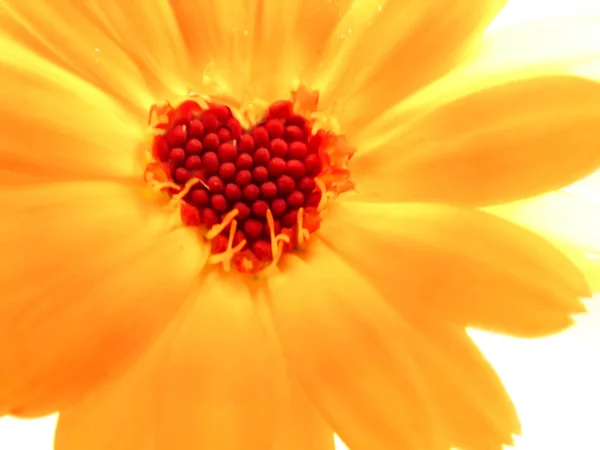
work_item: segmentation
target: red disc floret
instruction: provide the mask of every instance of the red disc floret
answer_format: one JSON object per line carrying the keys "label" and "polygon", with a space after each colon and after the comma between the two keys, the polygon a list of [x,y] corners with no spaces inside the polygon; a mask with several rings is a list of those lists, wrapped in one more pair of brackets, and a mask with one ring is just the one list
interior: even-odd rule
{"label": "red disc floret", "polygon": [[[292,101],[279,101],[270,106],[265,119],[248,131],[244,129],[227,106],[215,104],[203,108],[191,99],[174,108],[167,108],[165,113],[168,120],[156,127],[165,132],[154,137],[153,157],[165,167],[165,172],[171,175],[172,181],[182,187],[193,178],[199,179],[183,197],[182,219],[185,225],[211,227],[222,222],[227,214],[237,208],[236,231],[233,240],[235,245],[245,240],[246,244],[233,260],[243,272],[255,272],[269,264],[272,258],[271,236],[281,234],[291,239],[284,247],[285,251],[293,250],[297,244],[299,210],[304,214],[299,222],[311,225],[313,231],[318,227],[317,210],[322,194],[315,180],[328,163],[321,151],[322,136],[313,132],[311,121],[294,113]],[[211,243],[213,255],[225,251],[230,239],[231,226],[227,226]],[[273,219],[272,228],[268,223],[269,210]]]}

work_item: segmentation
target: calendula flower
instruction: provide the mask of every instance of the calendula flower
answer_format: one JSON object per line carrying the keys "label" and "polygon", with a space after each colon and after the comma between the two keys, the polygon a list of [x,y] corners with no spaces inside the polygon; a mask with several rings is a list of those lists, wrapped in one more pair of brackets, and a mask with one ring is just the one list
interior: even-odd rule
{"label": "calendula flower", "polygon": [[590,294],[585,278],[572,262],[541,237],[476,208],[522,199],[564,186],[592,172],[600,164],[600,85],[573,76],[516,77],[441,96],[416,93],[457,66],[464,51],[506,2],[502,0],[419,1],[221,1],[57,2],[3,1],[0,13],[0,131],[2,238],[0,324],[0,412],[29,417],[61,409],[56,449],[332,449],[334,431],[353,449],[498,449],[520,430],[516,412],[500,381],[464,332],[467,325],[524,337],[558,332],[571,324],[571,314],[585,311],[579,299]]}

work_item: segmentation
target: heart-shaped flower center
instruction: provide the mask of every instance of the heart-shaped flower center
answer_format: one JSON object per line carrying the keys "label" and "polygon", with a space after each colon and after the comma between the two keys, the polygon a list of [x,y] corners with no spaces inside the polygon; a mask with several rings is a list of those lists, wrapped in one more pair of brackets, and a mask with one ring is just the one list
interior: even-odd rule
{"label": "heart-shaped flower center", "polygon": [[212,102],[206,103],[190,98],[174,106],[167,104],[151,109],[150,124],[153,134],[151,149],[152,160],[146,169],[146,178],[153,187],[168,192],[179,205],[182,225],[205,228],[204,237],[211,241],[211,263],[222,263],[227,271],[232,266],[244,273],[258,273],[276,264],[283,253],[301,248],[308,242],[311,233],[317,230],[327,201],[352,187],[349,179],[348,162],[354,151],[337,135],[316,127],[310,109],[306,116],[299,113],[297,98],[272,103],[257,123],[245,129],[229,106]]}

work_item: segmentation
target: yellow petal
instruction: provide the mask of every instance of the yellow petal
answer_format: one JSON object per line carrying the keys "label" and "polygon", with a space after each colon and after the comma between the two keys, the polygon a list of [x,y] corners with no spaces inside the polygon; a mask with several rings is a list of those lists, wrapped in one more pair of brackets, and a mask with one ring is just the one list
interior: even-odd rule
{"label": "yellow petal", "polygon": [[364,128],[357,130],[353,142],[359,149],[367,150],[375,146],[381,137],[391,133],[420,108],[437,104],[443,104],[472,93],[515,80],[533,77],[549,73],[571,73],[574,66],[600,58],[600,23],[593,19],[560,18],[534,21],[488,30],[474,45],[460,67],[389,109]]}
{"label": "yellow petal", "polygon": [[346,202],[336,206],[337,211],[321,225],[320,235],[342,257],[360,273],[402,314],[416,311],[443,318],[461,326],[472,326],[520,336],[537,336],[561,331],[572,323],[570,314],[585,311],[578,297],[591,295],[581,273],[568,259],[543,239],[518,226],[479,211],[432,204],[371,204]]}
{"label": "yellow petal", "polygon": [[566,254],[582,270],[594,292],[600,292],[600,206],[589,202],[574,195],[563,192],[556,192],[546,195],[518,202],[486,208],[486,211],[522,225],[545,237]]}
{"label": "yellow petal", "polygon": [[507,0],[483,0],[475,3],[469,0],[454,0],[441,6],[438,0],[407,1],[403,0],[371,1],[355,1],[326,42],[323,57],[323,72],[316,85],[322,90],[322,103],[324,107],[336,106],[343,129],[352,137],[352,133],[376,118],[388,108],[453,69],[460,61],[461,53],[474,37],[482,32],[504,5]]}
{"label": "yellow petal", "polygon": [[145,448],[164,450],[195,448],[209,450],[261,450],[272,448],[277,401],[275,387],[280,385],[273,366],[273,348],[269,342],[249,293],[245,288],[232,284],[229,277],[225,280],[212,277],[205,282],[197,298],[156,342],[148,353],[123,377],[90,394],[84,401],[60,415],[56,437],[56,450],[93,450]]}
{"label": "yellow petal", "polygon": [[241,284],[236,283],[229,277],[213,280],[202,290],[173,341],[170,352],[164,363],[161,385],[158,389],[156,409],[158,413],[157,434],[157,445],[158,449],[185,448],[200,448],[208,450],[262,450],[269,447],[273,440],[276,398],[272,348],[248,290]]}
{"label": "yellow petal", "polygon": [[600,129],[597,125],[600,114],[600,84],[583,78],[567,76],[550,76],[518,81],[488,89],[432,109],[425,108],[395,133],[389,135],[370,151],[357,153],[352,168],[353,179],[363,200],[390,201],[427,201],[483,205],[489,205],[526,198],[563,187],[595,171],[600,165]]}
{"label": "yellow petal", "polygon": [[6,40],[0,36],[0,76],[3,81],[0,90],[0,135],[0,162],[2,170],[30,175],[42,179],[63,178],[72,179],[141,177],[140,161],[140,146],[144,141],[143,131],[146,123],[146,117],[131,117],[111,98],[96,88],[38,56],[18,44]]}
{"label": "yellow petal", "polygon": [[21,185],[17,192],[6,188],[0,191],[0,209],[3,213],[0,229],[0,285],[2,289],[0,309],[0,413],[31,416],[49,413],[75,400],[100,381],[115,374],[149,344],[150,339],[167,324],[186,299],[207,256],[196,235],[189,229],[172,230],[164,220],[164,213],[140,204],[136,186],[94,182]]}
{"label": "yellow petal", "polygon": [[271,305],[275,326],[287,360],[309,398],[328,420],[341,438],[350,448],[373,449],[439,450],[448,448],[443,425],[439,422],[420,373],[409,350],[410,342],[419,342],[420,338],[362,279],[361,275],[349,268],[323,244],[317,241],[312,243],[306,262],[292,255],[286,261],[285,273],[271,281]]}
{"label": "yellow petal", "polygon": [[335,450],[333,431],[322,416],[309,401],[303,391],[295,380],[288,380],[288,393],[285,399],[283,414],[280,418],[282,423],[278,430],[278,432],[273,450]]}
{"label": "yellow petal", "polygon": [[414,354],[422,370],[423,376],[447,425],[451,439],[452,447],[468,450],[489,449],[503,450],[503,444],[512,445],[512,435],[520,433],[520,423],[514,406],[499,377],[467,335],[464,329],[441,322],[427,314],[412,322],[427,338],[427,345],[414,346]]}
{"label": "yellow petal", "polygon": [[310,82],[320,67],[323,43],[332,33],[344,12],[348,9],[351,0],[328,2],[324,0],[288,0],[284,2],[276,0],[208,0],[196,2],[185,0],[174,0],[170,2],[195,66],[206,67],[205,73],[226,91],[239,100],[245,100],[256,97],[269,102],[287,97],[298,81]]}
{"label": "yellow petal", "polygon": [[[122,38],[116,34],[116,30],[104,22],[104,18],[88,10],[89,2],[62,2],[56,3],[44,1],[28,2],[16,2],[8,0],[0,0],[0,29],[7,40],[20,43],[51,65],[55,65],[93,84],[101,90],[115,97],[132,111],[144,115],[153,99],[147,83],[148,74],[143,71],[130,56]],[[140,13],[130,16],[129,26],[133,28]],[[161,25],[157,23],[152,26],[158,31]],[[45,71],[40,71],[36,74],[43,75]],[[148,1],[144,5],[154,2]]]}

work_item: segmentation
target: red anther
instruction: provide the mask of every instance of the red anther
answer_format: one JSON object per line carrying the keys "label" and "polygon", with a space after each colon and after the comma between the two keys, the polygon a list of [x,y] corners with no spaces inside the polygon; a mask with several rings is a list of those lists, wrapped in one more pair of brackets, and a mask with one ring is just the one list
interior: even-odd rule
{"label": "red anther", "polygon": [[307,175],[313,177],[319,175],[322,169],[322,164],[317,155],[313,154],[309,154],[304,161],[305,170]]}
{"label": "red anther", "polygon": [[249,206],[246,203],[240,202],[236,203],[233,208],[238,209],[238,213],[235,218],[237,220],[242,221],[246,219],[250,216],[251,210]]}
{"label": "red anther", "polygon": [[262,222],[258,220],[254,219],[248,219],[244,222],[243,227],[244,231],[247,237],[253,240],[257,239],[260,235],[262,231]]}
{"label": "red anther", "polygon": [[[236,246],[240,244],[245,238],[243,231],[237,230],[234,235],[233,242],[233,246]],[[240,216],[236,216],[237,219]]]}
{"label": "red anther", "polygon": [[245,186],[243,190],[243,196],[246,200],[251,202],[255,200],[259,197],[260,193],[260,191],[259,187],[255,184],[250,184],[246,186]]}
{"label": "red anther", "polygon": [[186,100],[179,105],[173,112],[172,121],[173,123],[182,125],[186,125],[193,119],[201,116],[202,112],[201,108],[195,101],[191,100]]}
{"label": "red anther", "polygon": [[199,209],[196,207],[183,202],[180,209],[180,217],[183,225],[186,226],[197,227],[202,225],[201,215]]}
{"label": "red anther", "polygon": [[300,208],[304,203],[305,198],[303,193],[297,190],[295,190],[290,194],[288,195],[286,200],[288,205],[293,208]]}
{"label": "red anther", "polygon": [[285,212],[287,208],[287,204],[286,204],[285,200],[284,200],[280,198],[277,198],[272,201],[271,206],[271,211],[274,217],[278,217],[282,216]]}
{"label": "red anther", "polygon": [[318,190],[313,192],[308,196],[308,197],[305,203],[306,207],[312,207],[316,208],[319,204],[321,200],[322,196],[322,192]]}
{"label": "red anther", "polygon": [[318,153],[319,147],[320,147],[323,140],[323,136],[321,135],[313,135],[308,139],[307,148],[308,146],[308,151],[310,154],[314,154]]}
{"label": "red anther", "polygon": [[313,178],[308,177],[304,177],[299,181],[298,186],[298,187],[305,195],[310,193],[315,189],[316,185],[316,184]]}
{"label": "red anther", "polygon": [[306,169],[304,163],[298,160],[288,160],[286,163],[286,174],[290,176],[296,180],[300,180],[304,177],[306,173]]}
{"label": "red anther", "polygon": [[253,181],[257,184],[260,184],[267,181],[269,178],[269,173],[266,167],[262,166],[258,166],[253,169],[252,173],[252,177]]}
{"label": "red anther", "polygon": [[185,151],[189,154],[192,155],[199,155],[202,153],[203,147],[202,142],[198,139],[193,138],[195,139],[190,139],[187,143],[185,147]]}
{"label": "red anther", "polygon": [[182,164],[185,160],[186,159],[186,155],[185,151],[181,148],[174,148],[170,151],[169,156],[169,162],[172,164],[177,165]]}
{"label": "red anther", "polygon": [[209,104],[209,108],[208,112],[213,114],[221,123],[225,124],[232,115],[230,108],[224,105],[216,104]]}
{"label": "red anther", "polygon": [[267,181],[260,186],[262,198],[269,200],[274,199],[277,195],[278,192],[277,187],[274,182],[268,181]]}
{"label": "red anther", "polygon": [[237,156],[236,163],[236,168],[239,170],[247,169],[251,169],[253,165],[253,159],[251,155],[247,153],[242,153]]}
{"label": "red anther", "polygon": [[252,175],[250,171],[248,170],[240,170],[236,175],[235,182],[238,186],[243,187],[251,183],[252,179]]}
{"label": "red anther", "polygon": [[294,114],[294,115],[290,116],[286,121],[286,125],[289,126],[296,126],[303,129],[306,123],[306,119],[303,116]]}
{"label": "red anther", "polygon": [[264,165],[266,166],[270,160],[270,151],[263,147],[256,150],[253,157],[254,157],[254,164],[257,165]]}
{"label": "red anther", "polygon": [[264,147],[268,146],[269,142],[269,134],[265,128],[263,127],[258,127],[253,130],[252,135],[254,142],[254,146],[257,147]]}
{"label": "red anther", "polygon": [[290,142],[300,141],[304,139],[304,134],[303,129],[297,126],[292,125],[290,126],[286,126],[285,129],[284,134],[284,138],[287,142],[292,143]]}
{"label": "red anther", "polygon": [[274,139],[283,137],[284,131],[284,125],[282,120],[276,119],[268,119],[264,126],[268,133],[269,139]]}
{"label": "red anther", "polygon": [[236,168],[234,164],[230,162],[227,162],[222,164],[219,169],[219,175],[222,179],[227,181],[230,180],[234,179],[234,178],[236,174]]}
{"label": "red anther", "polygon": [[202,161],[200,156],[196,155],[192,155],[187,158],[185,162],[185,166],[188,170],[192,171],[193,170],[199,170],[202,166]]}
{"label": "red anther", "polygon": [[286,163],[284,159],[276,157],[269,162],[267,167],[269,175],[273,180],[284,173],[286,169]]}
{"label": "red anther", "polygon": [[201,215],[202,217],[202,221],[207,227],[211,227],[220,223],[220,219],[218,214],[211,208],[204,208]]}
{"label": "red anther", "polygon": [[252,251],[258,260],[263,261],[267,261],[271,259],[272,255],[271,245],[267,242],[263,240],[258,240],[252,244]]}
{"label": "red anther", "polygon": [[291,228],[295,226],[297,223],[297,215],[298,211],[297,210],[294,210],[287,212],[283,217],[281,221],[283,227],[287,228]]}
{"label": "red anther", "polygon": [[182,167],[180,167],[175,170],[174,174],[174,178],[177,183],[181,184],[185,184],[189,180],[191,176],[190,172],[186,169]]}
{"label": "red anther", "polygon": [[225,195],[227,199],[233,202],[236,202],[240,200],[242,196],[242,194],[241,190],[239,186],[233,183],[230,183],[225,186]]}
{"label": "red anther", "polygon": [[164,136],[167,142],[171,148],[180,147],[184,147],[187,140],[187,136],[186,127],[181,125],[177,125],[170,131]]}
{"label": "red anther", "polygon": [[243,133],[243,129],[239,121],[234,118],[230,118],[227,123],[227,127],[231,132],[231,137],[234,139],[238,140],[242,134]]}
{"label": "red anther", "polygon": [[190,201],[192,204],[198,207],[204,207],[208,205],[210,201],[209,195],[204,189],[200,188],[195,188],[197,189],[192,189],[189,195]]}
{"label": "red anther", "polygon": [[209,152],[202,155],[202,165],[207,175],[212,175],[218,172],[220,164],[217,155],[213,152]]}
{"label": "red anther", "polygon": [[168,144],[172,148],[179,147],[183,147],[187,140],[187,127],[184,125],[178,125],[173,127],[170,131],[167,131],[164,137]]}
{"label": "red anther", "polygon": [[241,153],[252,153],[254,150],[254,141],[253,137],[249,134],[245,133],[240,136],[237,146],[238,146],[238,151]]}
{"label": "red anther", "polygon": [[297,141],[290,144],[288,148],[289,149],[288,154],[289,159],[303,160],[307,155],[308,149],[305,143]]}
{"label": "red anther", "polygon": [[157,136],[153,142],[152,153],[154,158],[161,161],[165,162],[169,159],[170,150],[169,146],[166,140],[163,136]]}
{"label": "red anther", "polygon": [[234,161],[237,155],[237,149],[235,145],[229,142],[220,145],[217,154],[221,162],[229,162]]}
{"label": "red anther", "polygon": [[222,213],[226,212],[229,208],[228,202],[227,201],[225,197],[221,194],[216,194],[211,196],[211,204],[214,210],[220,213]]}
{"label": "red anther", "polygon": [[218,130],[217,134],[221,143],[224,143],[230,141],[232,137],[231,134],[230,130],[224,127],[223,127]]}
{"label": "red anther", "polygon": [[276,138],[271,141],[270,146],[270,151],[271,157],[278,157],[283,158],[287,155],[288,151],[288,145],[283,139]]}
{"label": "red anther", "polygon": [[277,179],[277,184],[278,192],[282,195],[286,195],[295,190],[296,184],[293,178],[287,175],[283,175]]}
{"label": "red anther", "polygon": [[209,133],[204,136],[203,142],[203,146],[205,150],[210,151],[215,151],[219,148],[220,142],[217,134],[213,133]]}
{"label": "red anther", "polygon": [[204,135],[204,127],[201,121],[202,120],[194,119],[190,121],[188,128],[188,138],[190,138],[201,139]]}
{"label": "red anther", "polygon": [[224,185],[223,182],[219,176],[211,176],[207,181],[207,185],[209,190],[211,194],[218,194],[222,193],[224,189]]}
{"label": "red anther", "polygon": [[204,126],[205,133],[215,133],[219,128],[221,124],[215,114],[210,112],[205,112],[202,117],[202,122]]}
{"label": "red anther", "polygon": [[228,239],[226,236],[222,235],[218,235],[212,240],[211,245],[211,253],[216,254],[222,253],[226,251],[228,246]]}
{"label": "red anther", "polygon": [[293,115],[293,102],[285,100],[280,100],[282,101],[277,101],[270,105],[269,110],[269,116],[280,119],[286,119]]}
{"label": "red anther", "polygon": [[263,200],[256,200],[252,205],[252,213],[256,216],[260,218],[262,218],[266,217],[266,214],[269,208],[269,207],[268,203]]}

